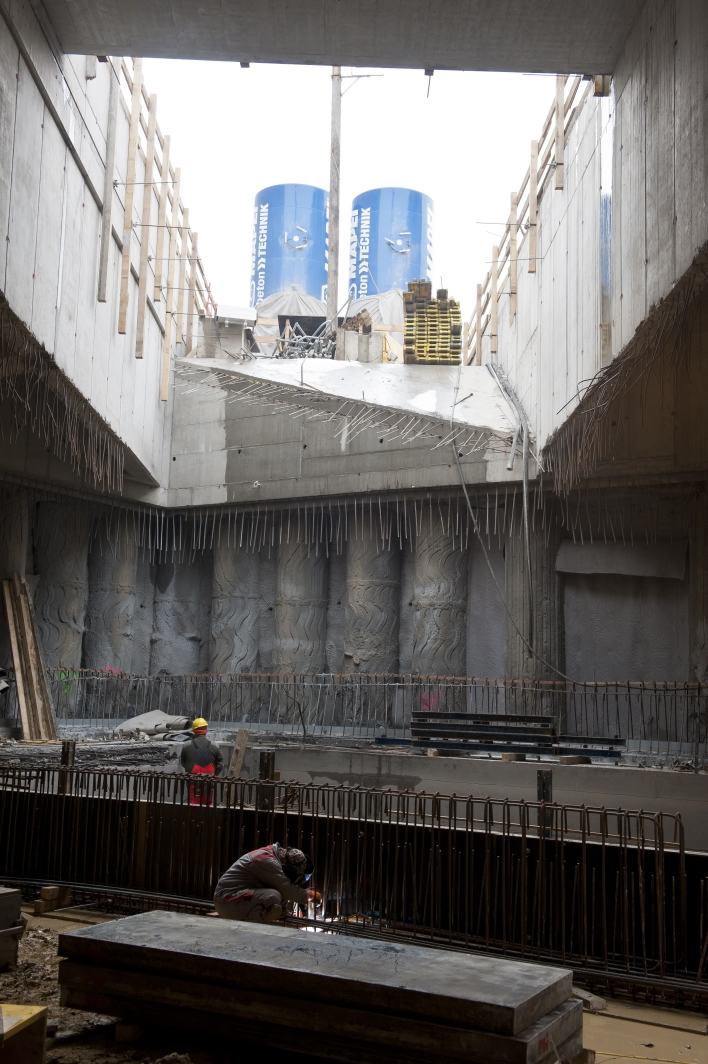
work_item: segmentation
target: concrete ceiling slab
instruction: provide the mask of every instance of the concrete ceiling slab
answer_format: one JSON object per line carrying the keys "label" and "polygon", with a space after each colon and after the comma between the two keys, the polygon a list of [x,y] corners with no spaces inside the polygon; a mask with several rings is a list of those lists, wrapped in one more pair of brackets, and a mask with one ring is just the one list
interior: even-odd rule
{"label": "concrete ceiling slab", "polygon": [[645,0],[433,0],[258,0],[121,0],[43,0],[62,48],[66,53],[127,55],[202,60],[414,68],[599,74],[611,72]]}

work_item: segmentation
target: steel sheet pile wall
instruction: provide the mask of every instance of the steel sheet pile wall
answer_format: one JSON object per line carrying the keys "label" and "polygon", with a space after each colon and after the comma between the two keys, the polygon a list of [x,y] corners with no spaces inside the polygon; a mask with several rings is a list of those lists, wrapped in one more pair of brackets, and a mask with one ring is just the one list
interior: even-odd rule
{"label": "steel sheet pile wall", "polygon": [[701,998],[707,924],[706,857],[686,858],[681,818],[651,813],[398,792],[223,779],[201,781],[190,805],[190,782],[187,777],[90,771],[3,769],[0,773],[0,882],[69,883],[110,895],[117,891],[139,894],[167,896],[177,903],[210,900],[220,873],[241,853],[273,840],[301,847],[312,855],[316,870],[314,883],[326,900],[319,922],[344,931],[399,936],[574,966],[598,985],[627,983],[659,993]]}

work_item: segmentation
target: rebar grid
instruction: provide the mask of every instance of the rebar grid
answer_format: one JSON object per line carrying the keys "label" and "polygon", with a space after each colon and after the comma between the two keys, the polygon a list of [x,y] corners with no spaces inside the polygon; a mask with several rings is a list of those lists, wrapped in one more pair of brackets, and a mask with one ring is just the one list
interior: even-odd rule
{"label": "rebar grid", "polygon": [[[552,717],[558,734],[626,740],[629,751],[693,759],[697,768],[708,756],[708,685],[684,682],[597,682],[585,684],[546,680],[527,681],[402,675],[334,674],[300,675],[248,674],[157,676],[136,676],[107,671],[51,669],[50,684],[58,721],[104,728],[157,708],[171,715],[203,716],[219,729],[242,726],[257,732],[312,737],[410,738],[411,712],[522,714]],[[0,702],[0,713],[12,720],[16,715],[14,683]]]}
{"label": "rebar grid", "polygon": [[79,769],[24,769],[0,768],[0,876],[16,881],[65,883],[198,901],[210,900],[220,875],[242,853],[274,840],[310,852],[315,864],[314,886],[322,892],[325,906],[314,922],[322,929],[367,932],[568,965],[590,974],[677,980],[695,985],[703,979],[708,937],[707,859],[686,854],[681,817],[661,813],[358,788]]}

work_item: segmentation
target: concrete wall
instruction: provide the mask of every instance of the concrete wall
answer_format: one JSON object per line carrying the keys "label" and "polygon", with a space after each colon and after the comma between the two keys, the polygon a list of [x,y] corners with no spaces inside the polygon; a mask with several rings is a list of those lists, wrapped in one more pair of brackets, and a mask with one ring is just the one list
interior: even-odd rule
{"label": "concrete wall", "polygon": [[664,297],[687,269],[698,249],[708,241],[708,8],[702,0],[648,0],[633,28],[613,73],[616,109],[613,205],[614,232],[613,265],[613,313],[615,325],[615,351],[622,350],[652,306]]}
{"label": "concrete wall", "polygon": [[489,328],[483,339],[483,362],[494,361],[504,368],[525,409],[540,448],[572,410],[579,382],[590,378],[602,366],[600,240],[601,143],[604,125],[609,121],[606,107],[591,95],[589,87],[581,86],[576,118],[566,134],[563,190],[554,190],[552,169],[541,187],[537,227],[538,239],[536,273],[528,271],[528,235],[519,242],[517,313],[510,322],[508,280],[499,297],[497,355],[490,352]]}
{"label": "concrete wall", "polygon": [[[8,16],[30,57],[25,61],[5,19],[0,18],[0,228],[3,250],[0,260],[0,288],[16,314],[129,449],[128,463],[144,484],[134,484],[133,493],[146,498],[150,481],[166,483],[170,428],[171,404],[159,400],[164,303],[152,304],[146,315],[146,346],[144,359],[134,358],[137,282],[130,276],[129,326],[125,336],[117,333],[121,251],[116,236],[110,238],[107,302],[97,302],[97,289],[111,65],[99,62],[95,79],[86,79],[86,57],[54,55],[29,3],[10,2]],[[118,108],[114,188],[109,205],[115,234],[122,233],[127,157],[128,119],[123,107]],[[139,234],[134,233],[130,260],[137,271],[140,254]],[[136,180],[144,181],[144,159],[139,151]],[[39,88],[38,80],[60,118],[56,122]],[[143,196],[135,196],[134,221],[138,221]],[[150,230],[150,253],[155,254],[156,229]],[[88,176],[82,174],[72,148]],[[153,216],[158,214],[156,189]]]}
{"label": "concrete wall", "polygon": [[612,574],[564,574],[565,663],[568,676],[581,680],[685,680],[689,678],[689,594],[687,581],[641,576],[619,576]]}
{"label": "concrete wall", "polygon": [[[670,292],[708,238],[708,9],[702,0],[648,0],[628,39],[613,73],[613,96],[594,99],[589,85],[566,136],[563,190],[554,190],[552,171],[540,192],[537,271],[528,273],[528,237],[519,246],[517,313],[512,323],[509,319],[509,285],[499,296],[498,354],[492,357],[488,333],[483,340],[483,361],[495,360],[504,367],[527,412],[541,448],[575,408],[578,389],[625,347],[655,305]],[[608,250],[611,257],[610,294],[602,291]],[[608,209],[611,213],[611,250],[606,245]]]}
{"label": "concrete wall", "polygon": [[[686,833],[686,848],[704,852],[708,851],[708,822],[705,816],[705,774],[656,769],[606,767],[598,765],[564,765],[534,762],[507,762],[464,757],[431,757],[412,754],[320,747],[281,746],[276,748],[275,767],[282,779],[308,783],[402,789],[485,798],[537,801],[537,773],[540,768],[552,771],[552,798],[555,802],[609,809],[616,808],[681,813]],[[245,778],[258,776],[259,746],[248,746],[241,775]]]}
{"label": "concrete wall", "polygon": [[[459,486],[459,474],[448,447],[435,450],[429,441],[411,445],[381,437],[374,428],[352,437],[335,422],[316,422],[266,407],[228,400],[226,391],[217,387],[199,386],[191,375],[184,384],[176,383],[167,504],[171,506],[213,505],[375,492]],[[512,474],[505,471],[506,462],[495,453],[481,453],[461,460],[468,483],[517,482],[522,475],[518,466]],[[200,320],[199,353],[211,353],[211,320]]]}

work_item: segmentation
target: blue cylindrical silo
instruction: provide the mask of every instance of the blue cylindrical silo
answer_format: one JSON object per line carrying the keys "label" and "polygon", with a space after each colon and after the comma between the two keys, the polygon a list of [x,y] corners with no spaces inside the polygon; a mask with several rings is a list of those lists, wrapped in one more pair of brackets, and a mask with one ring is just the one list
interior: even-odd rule
{"label": "blue cylindrical silo", "polygon": [[349,294],[354,298],[362,298],[393,289],[406,289],[408,282],[417,279],[432,279],[433,231],[433,200],[425,194],[405,188],[389,187],[370,190],[355,197],[352,207],[349,264]]}
{"label": "blue cylindrical silo", "polygon": [[251,305],[256,306],[269,295],[295,287],[309,295],[326,300],[328,241],[328,191],[304,184],[280,184],[263,189],[255,197],[251,271]]}

